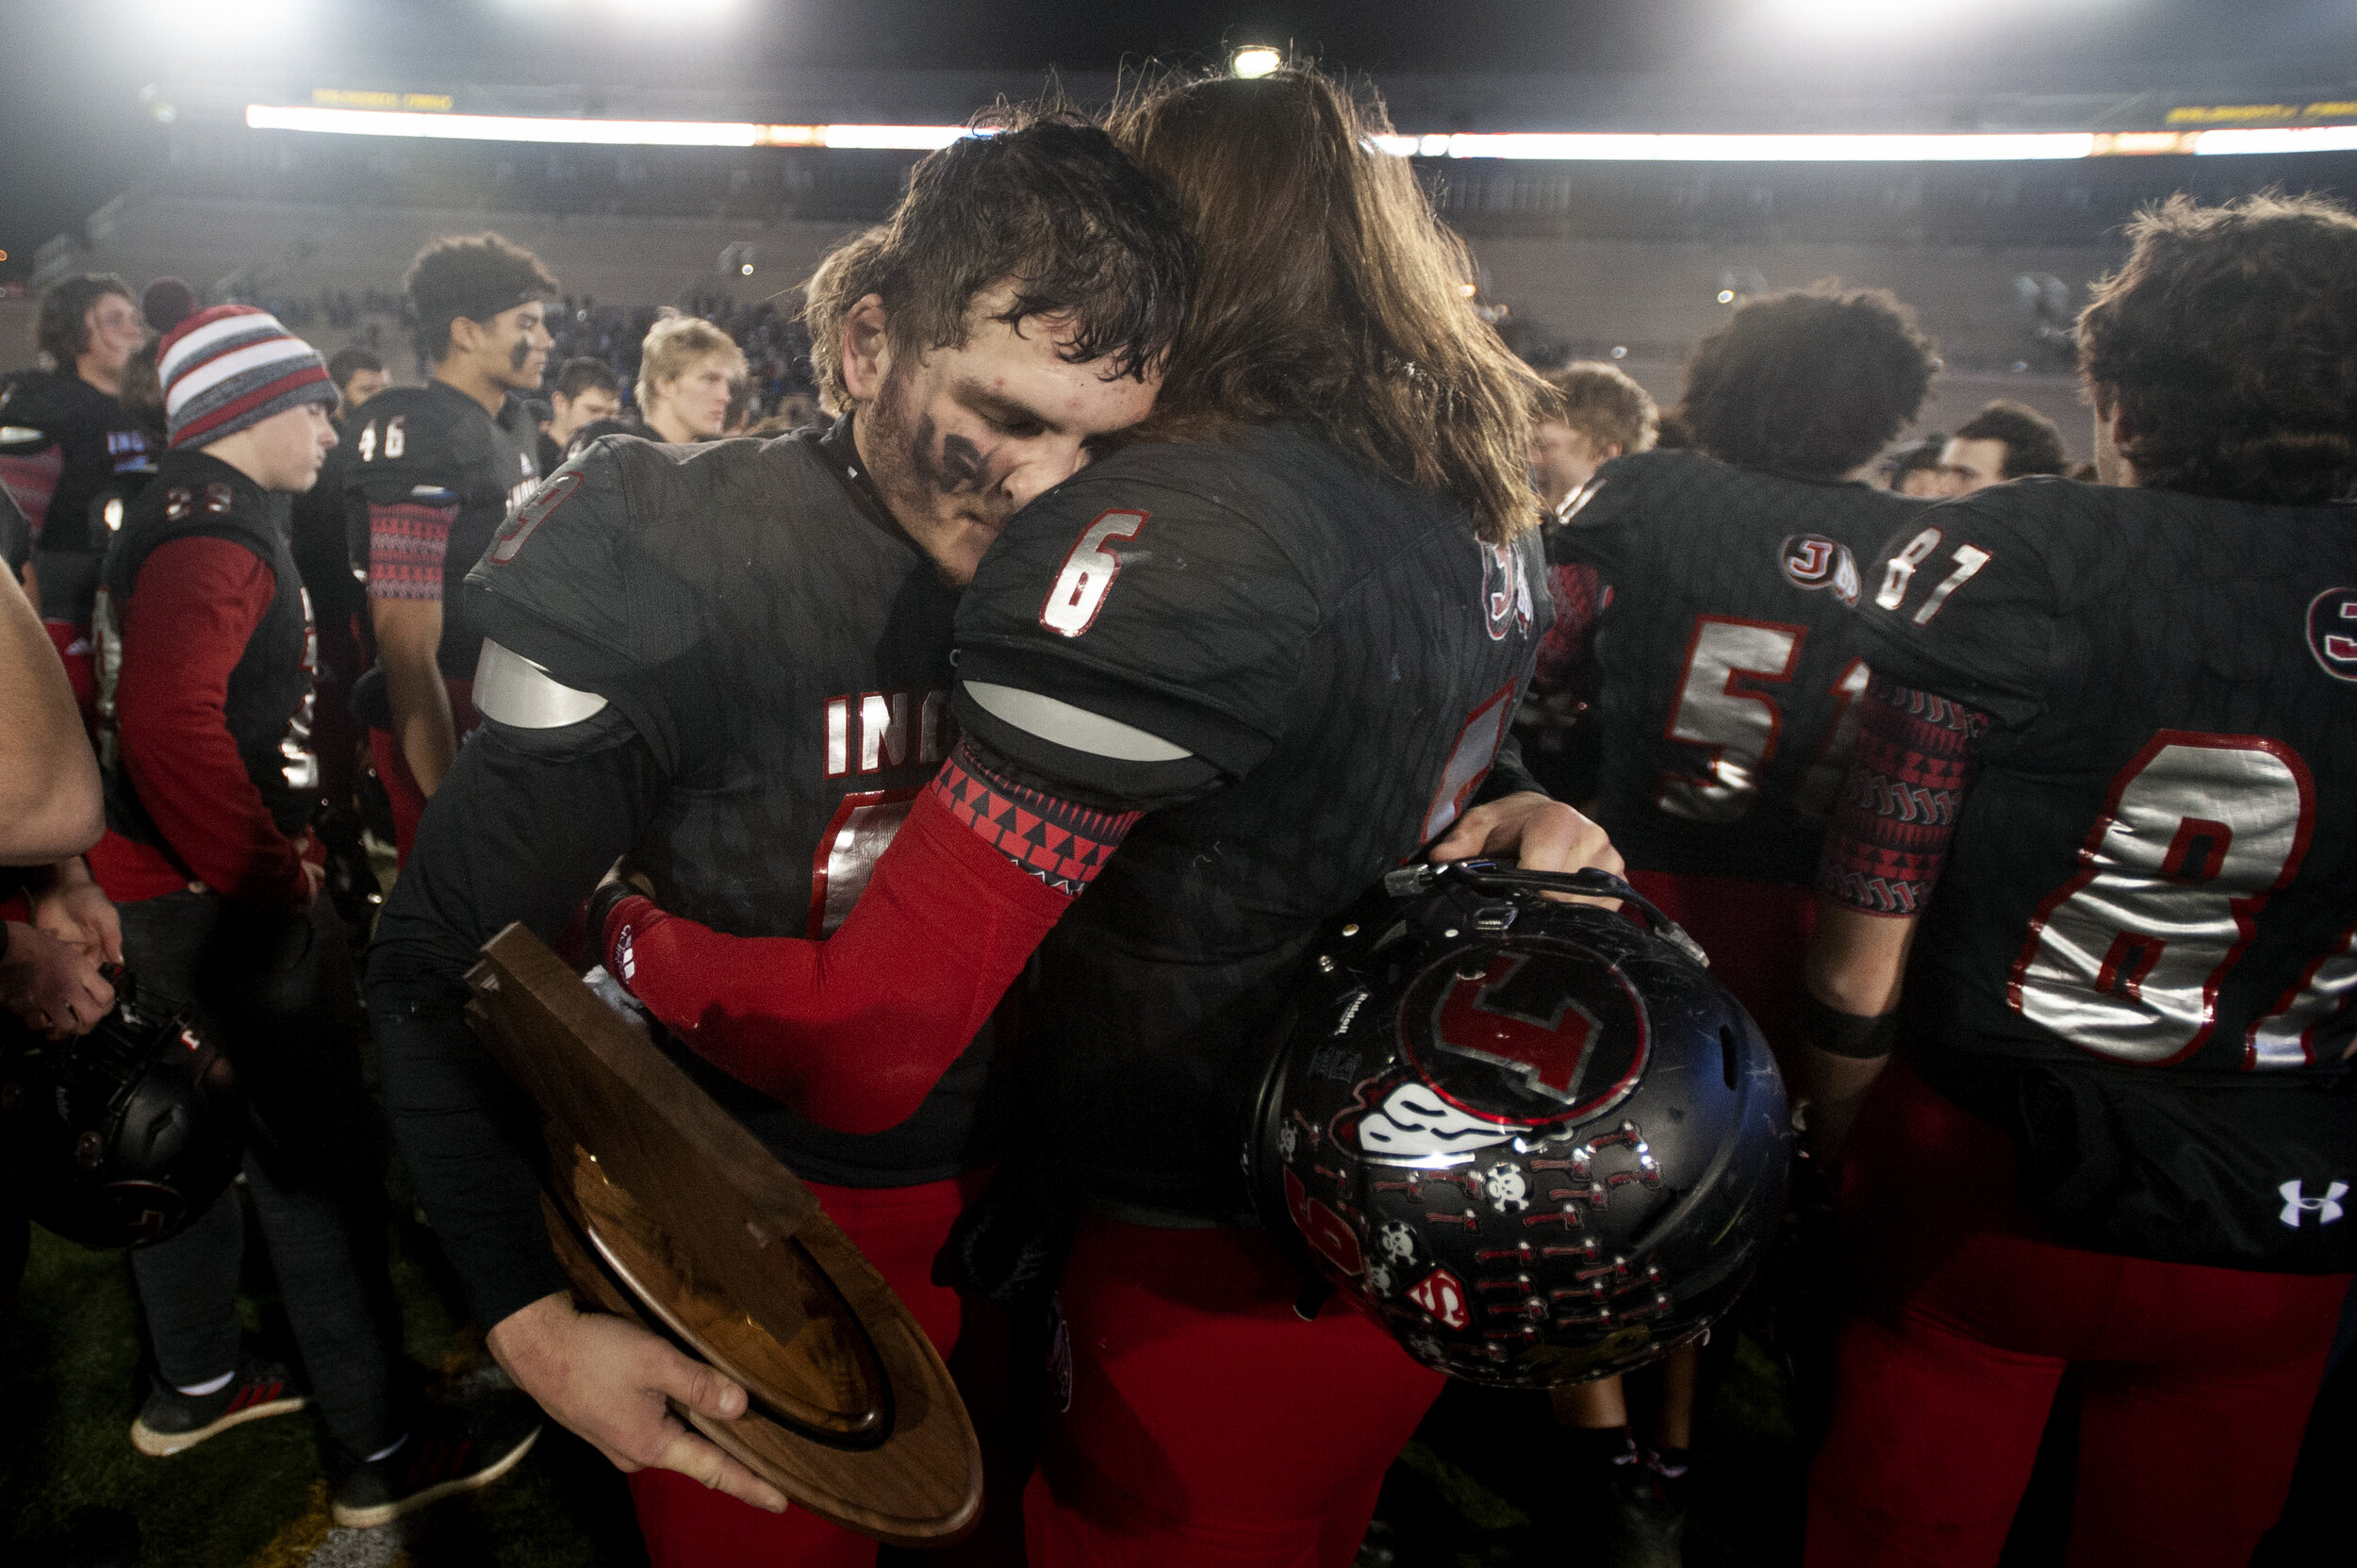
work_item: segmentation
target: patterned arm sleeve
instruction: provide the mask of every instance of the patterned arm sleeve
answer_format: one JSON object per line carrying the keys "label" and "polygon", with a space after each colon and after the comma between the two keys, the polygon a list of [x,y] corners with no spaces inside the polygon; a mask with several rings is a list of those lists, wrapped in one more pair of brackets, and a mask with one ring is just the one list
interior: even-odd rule
{"label": "patterned arm sleeve", "polygon": [[368,504],[370,540],[367,594],[371,600],[406,599],[438,602],[443,598],[443,572],[450,534],[459,509],[455,503],[437,504],[404,502],[387,503],[371,500]]}
{"label": "patterned arm sleeve", "polygon": [[1877,677],[1868,686],[1853,764],[1821,850],[1816,888],[1825,897],[1868,916],[1909,919],[1921,914],[1940,876],[1972,768],[1974,742],[1987,726],[1984,715],[1950,701]]}

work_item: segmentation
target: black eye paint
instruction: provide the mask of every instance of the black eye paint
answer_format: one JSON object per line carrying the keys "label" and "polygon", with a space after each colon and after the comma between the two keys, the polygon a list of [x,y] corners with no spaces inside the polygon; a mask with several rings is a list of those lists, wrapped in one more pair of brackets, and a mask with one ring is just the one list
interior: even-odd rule
{"label": "black eye paint", "polygon": [[987,476],[985,461],[978,446],[970,439],[962,436],[952,435],[944,438],[942,463],[944,470],[954,477],[960,486],[979,487],[986,482]]}
{"label": "black eye paint", "polygon": [[988,483],[987,466],[980,450],[971,439],[956,434],[942,437],[930,415],[920,418],[914,428],[910,445],[912,468],[930,488],[943,494],[980,490]]}
{"label": "black eye paint", "polygon": [[519,372],[524,366],[531,351],[530,338],[526,337],[518,340],[511,350],[511,367]]}

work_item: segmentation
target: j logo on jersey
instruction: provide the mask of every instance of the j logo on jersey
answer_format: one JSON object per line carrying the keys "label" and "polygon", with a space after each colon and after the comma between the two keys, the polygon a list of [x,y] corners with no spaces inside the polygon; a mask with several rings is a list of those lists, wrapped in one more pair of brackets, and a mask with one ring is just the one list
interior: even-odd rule
{"label": "j logo on jersey", "polygon": [[[1500,1095],[1522,1107],[1527,1125],[1593,1116],[1627,1096],[1641,1071],[1649,1049],[1649,1029],[1641,1004],[1616,969],[1587,949],[1551,941],[1537,949],[1448,958],[1426,971],[1410,991],[1405,1011],[1414,1024],[1406,1032],[1406,1056],[1441,1099],[1496,1106]],[[1602,1016],[1570,999],[1576,996],[1608,999]]]}
{"label": "j logo on jersey", "polygon": [[1510,631],[1520,635],[1528,633],[1533,619],[1532,593],[1521,554],[1510,546],[1491,544],[1482,546],[1483,574],[1483,596],[1488,635],[1492,641],[1503,641]]}
{"label": "j logo on jersey", "polygon": [[1782,572],[1794,586],[1810,590],[1830,588],[1844,604],[1854,607],[1860,592],[1860,576],[1849,548],[1821,535],[1805,534],[1787,536],[1780,547],[1779,560]]}
{"label": "j logo on jersey", "polygon": [[2341,681],[2357,683],[2357,587],[2334,587],[2318,594],[2308,608],[2307,637],[2312,653],[2325,672]]}

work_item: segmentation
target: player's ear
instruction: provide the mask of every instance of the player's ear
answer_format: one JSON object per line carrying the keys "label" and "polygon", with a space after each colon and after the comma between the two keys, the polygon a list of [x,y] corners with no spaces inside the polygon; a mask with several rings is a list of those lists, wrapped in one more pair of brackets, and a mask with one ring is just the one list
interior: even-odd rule
{"label": "player's ear", "polygon": [[891,350],[888,338],[888,313],[879,294],[869,293],[859,300],[846,314],[842,327],[842,365],[846,390],[855,402],[868,402],[875,397],[891,371]]}

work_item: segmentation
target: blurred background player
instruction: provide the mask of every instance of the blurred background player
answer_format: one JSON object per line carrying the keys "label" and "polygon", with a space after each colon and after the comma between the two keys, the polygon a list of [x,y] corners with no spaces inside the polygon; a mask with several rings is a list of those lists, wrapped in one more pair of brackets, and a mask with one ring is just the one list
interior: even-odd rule
{"label": "blurred background player", "polygon": [[1994,400],[1947,439],[1940,455],[1940,495],[1964,496],[1992,485],[2023,476],[2064,473],[2069,466],[2061,433],[2052,421],[2027,404],[2008,400]]}
{"label": "blurred background player", "polygon": [[[1593,628],[1603,588],[1592,566],[1564,560],[1548,566],[1548,583],[1556,612],[1555,623],[1543,639],[1530,688],[1514,719],[1526,767],[1547,792],[1558,800],[1584,805],[1594,798],[1601,746],[1593,718]],[[1658,438],[1658,411],[1650,393],[1618,368],[1602,361],[1579,361],[1546,373],[1532,437],[1532,477],[1550,522],[1564,501],[1611,457],[1650,450]]]}
{"label": "blurred background player", "polygon": [[1937,431],[1920,439],[1893,449],[1876,465],[1868,481],[1902,496],[1920,499],[1936,499],[1944,495],[1945,475],[1941,465],[1948,438]]}
{"label": "blurred background player", "polygon": [[347,345],[329,357],[326,365],[338,397],[332,420],[338,438],[322,464],[317,484],[292,497],[292,552],[310,599],[319,649],[313,737],[320,767],[320,806],[314,827],[327,853],[325,886],[354,942],[366,940],[379,894],[361,837],[362,814],[356,803],[364,730],[353,714],[353,695],[371,658],[365,584],[365,552],[354,561],[354,533],[365,547],[365,517],[354,530],[345,487],[354,463],[357,411],[389,385],[381,356],[360,345]]}
{"label": "blurred background player", "polygon": [[707,321],[670,312],[658,320],[644,339],[635,393],[639,413],[650,437],[680,445],[716,438],[727,431],[733,402],[748,376],[746,357],[733,340]]}
{"label": "blurred background player", "polygon": [[[1591,565],[1609,589],[1595,626],[1595,679],[1603,750],[1598,814],[1629,866],[1629,881],[1703,943],[1717,975],[1754,1015],[1781,1061],[1796,1059],[1801,972],[1819,836],[1846,767],[1866,671],[1851,625],[1859,562],[1922,506],[1854,477],[1920,408],[1934,372],[1931,347],[1904,305],[1886,292],[1820,288],[1751,301],[1695,351],[1678,414],[1696,450],[1636,454],[1607,463],[1563,508],[1549,555]],[[1697,1353],[1687,1349],[1664,1362],[1658,1422],[1641,1463],[1631,1444],[1625,1398],[1612,1380],[1558,1389],[1555,1404],[1591,1463],[1615,1467],[1632,1562],[1675,1562],[1695,1393]]]}
{"label": "blurred background player", "polygon": [[377,665],[362,682],[360,701],[376,771],[390,801],[398,854],[405,860],[420,815],[476,720],[469,694],[483,637],[456,589],[506,515],[537,485],[538,426],[519,394],[536,390],[551,344],[542,304],[559,286],[531,253],[486,233],[437,239],[419,252],[404,281],[418,350],[433,366],[427,385],[379,392],[357,421],[345,485],[349,506],[365,509],[368,543],[366,585]]}
{"label": "blurred background player", "polygon": [[542,475],[552,474],[566,460],[575,433],[589,424],[617,418],[620,410],[620,383],[612,366],[596,356],[579,355],[564,361],[550,387],[551,418],[542,428],[538,447]]}
{"label": "blurred background player", "polygon": [[[336,914],[320,897],[319,848],[306,830],[318,785],[310,744],[313,649],[308,605],[275,496],[310,487],[335,434],[325,413],[337,396],[319,355],[261,310],[229,305],[192,315],[163,341],[159,360],[172,441],[154,484],[133,505],[108,558],[98,599],[111,829],[91,859],[121,917],[122,954],[148,989],[202,1012],[236,1067],[251,1131],[243,1183],[255,1198],[308,1380],[331,1437],[331,1508],[338,1524],[372,1527],[450,1492],[488,1483],[521,1457],[537,1429],[519,1410],[439,1411],[410,1400],[387,1258],[386,1129],[361,1077],[359,1001]],[[179,1452],[240,1423],[302,1409],[307,1397],[286,1366],[243,1342],[236,1300],[244,1229],[234,1186],[189,1230],[132,1255],[154,1351],[157,1383],[131,1429],[134,1445],[155,1457]]]}
{"label": "blurred background player", "polygon": [[2068,1374],[2081,1399],[2069,1564],[2242,1565],[2280,1510],[2357,1256],[2343,1205],[2357,1162],[2350,1058],[2357,1012],[2357,535],[2347,502],[2357,487],[2357,216],[2327,200],[2262,197],[2207,209],[2180,195],[2130,224],[2131,255],[2079,318],[2078,349],[2104,483],[2002,486],[1924,514],[1869,560],[1857,630],[1875,669],[1854,767],[1821,862],[1819,924],[1808,953],[1807,1134],[1829,1155],[1855,1120],[1843,1179],[1857,1312],[1841,1329],[1836,1415],[1810,1484],[1809,1563],[1993,1564],[2002,1552],[2055,1394]]}
{"label": "blurred background player", "polygon": [[127,501],[154,471],[157,442],[146,422],[122,401],[126,367],[149,338],[138,298],[125,279],[111,273],[86,273],[53,284],[42,296],[33,327],[42,369],[20,373],[0,391],[0,474],[30,521],[35,540],[35,569],[43,621],[63,660],[87,720],[95,688],[90,635],[92,600],[108,537],[104,514],[107,500]]}

